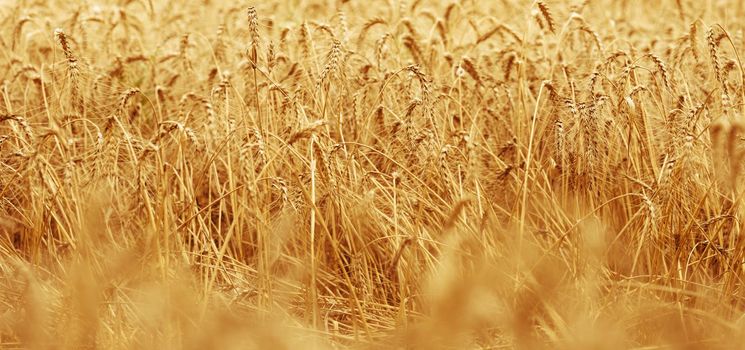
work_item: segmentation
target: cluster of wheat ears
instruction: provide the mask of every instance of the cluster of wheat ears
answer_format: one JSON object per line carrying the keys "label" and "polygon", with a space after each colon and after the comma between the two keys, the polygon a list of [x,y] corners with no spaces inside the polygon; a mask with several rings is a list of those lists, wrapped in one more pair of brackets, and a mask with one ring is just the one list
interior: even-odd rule
{"label": "cluster of wheat ears", "polygon": [[93,2],[14,0],[0,5],[0,348],[384,349],[603,348],[725,348],[745,342],[745,243],[743,239],[745,135],[745,73],[739,53],[745,46],[744,1],[689,1],[345,0],[272,0],[249,5],[217,0],[189,1],[128,0]]}

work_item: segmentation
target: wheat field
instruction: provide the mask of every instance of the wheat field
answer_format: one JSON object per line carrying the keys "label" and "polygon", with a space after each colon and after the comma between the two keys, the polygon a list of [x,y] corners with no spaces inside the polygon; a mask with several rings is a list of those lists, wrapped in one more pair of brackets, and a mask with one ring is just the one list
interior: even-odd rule
{"label": "wheat field", "polygon": [[250,3],[225,1],[105,0],[98,1],[12,0],[0,4],[0,349],[661,349],[740,348],[745,340],[745,243],[743,239],[745,140],[745,70],[739,53],[745,50],[745,2],[732,0],[545,0],[273,0]]}

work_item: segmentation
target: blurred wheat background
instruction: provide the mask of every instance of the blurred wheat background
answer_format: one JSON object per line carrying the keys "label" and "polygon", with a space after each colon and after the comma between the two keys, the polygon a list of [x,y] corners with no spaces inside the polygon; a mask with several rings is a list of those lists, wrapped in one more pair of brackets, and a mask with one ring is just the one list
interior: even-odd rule
{"label": "blurred wheat background", "polygon": [[745,1],[643,0],[527,1],[501,0],[276,0],[255,2],[135,0],[105,1],[0,1],[0,346],[4,348],[53,349],[99,348],[104,349],[578,349],[737,348],[745,339],[743,164],[745,160],[745,73],[740,55],[745,45]]}

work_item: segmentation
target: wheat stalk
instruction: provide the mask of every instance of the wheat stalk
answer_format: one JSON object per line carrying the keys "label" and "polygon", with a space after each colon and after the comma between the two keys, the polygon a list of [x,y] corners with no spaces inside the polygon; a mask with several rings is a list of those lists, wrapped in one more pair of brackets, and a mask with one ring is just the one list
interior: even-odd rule
{"label": "wheat stalk", "polygon": [[543,1],[537,1],[536,4],[543,19],[545,21],[549,31],[555,34],[556,30],[556,26],[555,21],[548,5]]}

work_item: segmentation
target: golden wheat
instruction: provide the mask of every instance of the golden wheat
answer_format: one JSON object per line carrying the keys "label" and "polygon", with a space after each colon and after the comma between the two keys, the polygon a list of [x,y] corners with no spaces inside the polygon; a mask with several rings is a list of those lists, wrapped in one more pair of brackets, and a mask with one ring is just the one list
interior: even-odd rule
{"label": "golden wheat", "polygon": [[222,1],[177,3],[159,0],[87,3],[56,1],[1,3],[0,146],[0,348],[243,349],[495,349],[737,348],[745,338],[743,206],[745,147],[745,77],[741,60],[744,7],[739,2],[521,1],[390,1],[372,5],[361,1],[267,1],[248,6]]}

